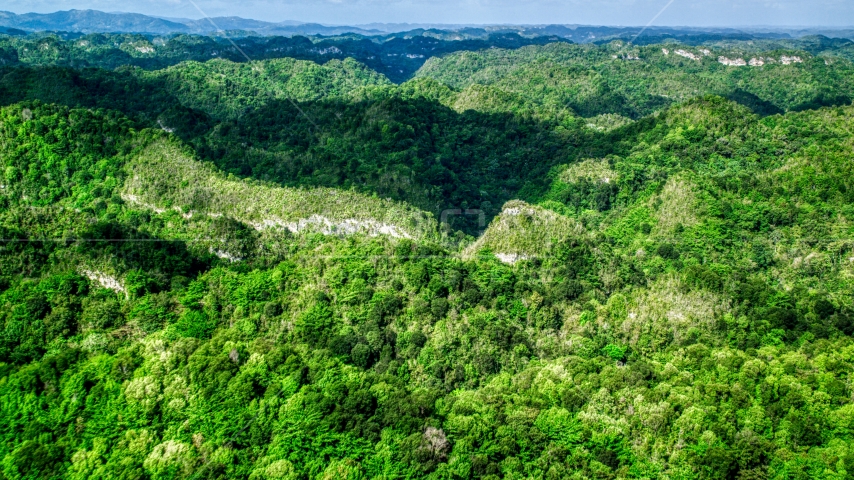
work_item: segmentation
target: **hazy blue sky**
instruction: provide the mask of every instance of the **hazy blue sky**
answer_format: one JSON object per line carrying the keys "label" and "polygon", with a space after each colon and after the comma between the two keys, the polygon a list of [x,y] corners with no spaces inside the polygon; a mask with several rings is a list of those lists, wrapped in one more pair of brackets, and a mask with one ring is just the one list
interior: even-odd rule
{"label": "hazy blue sky", "polygon": [[[452,23],[543,23],[621,25],[645,25],[671,0],[359,0],[194,0],[210,16],[232,15],[269,21],[297,20],[333,24],[359,24],[373,22]],[[780,25],[793,26],[854,26],[854,0],[675,0],[657,20],[654,25],[709,26]],[[200,18],[200,14],[188,0],[4,0],[0,6],[0,10],[10,10],[19,13],[91,8],[106,11],[128,11],[168,17]]]}

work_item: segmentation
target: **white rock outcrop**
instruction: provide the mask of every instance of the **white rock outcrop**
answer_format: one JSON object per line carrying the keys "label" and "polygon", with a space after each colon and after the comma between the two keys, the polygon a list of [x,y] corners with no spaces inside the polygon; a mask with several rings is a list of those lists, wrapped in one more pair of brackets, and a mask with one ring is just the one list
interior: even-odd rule
{"label": "white rock outcrop", "polygon": [[675,54],[692,60],[699,61],[701,60],[701,57],[693,53],[689,52],[685,50],[679,49],[674,52]]}
{"label": "white rock outcrop", "polygon": [[118,279],[114,277],[101,272],[93,271],[94,270],[81,269],[79,273],[93,282],[104,288],[126,295],[128,294],[127,290]]}
{"label": "white rock outcrop", "polygon": [[524,254],[512,253],[496,253],[495,256],[497,259],[503,263],[512,265],[516,264],[519,260],[527,260],[531,258],[530,256]]}
{"label": "white rock outcrop", "polygon": [[123,193],[119,196],[123,199],[122,200],[128,203],[140,206],[148,210],[151,210],[158,214],[162,214],[166,212],[166,210],[144,202],[140,199],[139,199],[137,195]]}
{"label": "white rock outcrop", "polygon": [[338,48],[333,46],[333,47],[326,48],[317,50],[317,53],[321,55],[335,54],[339,54],[343,52]]}
{"label": "white rock outcrop", "polygon": [[731,66],[747,66],[747,62],[742,58],[731,59],[723,56],[718,57],[718,62],[724,65]]}
{"label": "white rock outcrop", "polygon": [[282,228],[294,233],[309,231],[320,233],[326,235],[334,235],[338,234],[349,235],[363,233],[372,236],[386,235],[395,238],[403,238],[412,239],[410,235],[397,226],[370,220],[347,219],[335,221],[320,215],[313,215],[308,218],[292,222],[286,222],[279,219],[266,219],[261,222],[249,223],[252,227],[259,231],[274,228]]}
{"label": "white rock outcrop", "polygon": [[228,260],[233,263],[242,260],[242,258],[221,250],[215,249],[211,247],[209,251],[213,254],[219,258]]}
{"label": "white rock outcrop", "polygon": [[[738,58],[732,59],[721,55],[718,59],[719,63],[729,66],[745,66],[760,67],[769,64],[773,64],[778,62],[777,59],[769,57],[754,57],[747,61],[742,58]],[[796,63],[803,63],[803,59],[798,56],[783,56],[779,59],[779,63],[786,65],[790,65]]]}

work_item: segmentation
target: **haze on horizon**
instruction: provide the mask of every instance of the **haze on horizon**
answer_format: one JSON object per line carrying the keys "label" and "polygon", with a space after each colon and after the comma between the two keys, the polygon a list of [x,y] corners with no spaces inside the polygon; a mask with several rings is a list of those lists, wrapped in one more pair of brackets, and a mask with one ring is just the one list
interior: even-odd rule
{"label": "haze on horizon", "polygon": [[[672,0],[613,0],[305,0],[193,0],[209,16],[235,16],[273,22],[291,20],[336,25],[352,25],[378,23],[494,24],[575,24],[627,26],[645,25],[655,18],[654,26],[725,27],[766,26],[791,27],[854,27],[854,2],[845,0]],[[139,13],[163,17],[200,18],[201,15],[190,0],[139,0],[132,2],[117,2],[113,0],[7,0],[0,9],[19,13],[49,13],[62,10],[89,9],[111,12]]]}

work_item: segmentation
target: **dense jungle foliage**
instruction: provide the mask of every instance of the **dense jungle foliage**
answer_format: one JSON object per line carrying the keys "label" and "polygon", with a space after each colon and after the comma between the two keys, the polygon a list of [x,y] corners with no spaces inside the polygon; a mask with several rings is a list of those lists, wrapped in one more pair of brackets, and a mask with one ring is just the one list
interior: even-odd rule
{"label": "dense jungle foliage", "polygon": [[[430,59],[414,78],[401,84],[353,58],[317,63],[285,57],[242,64],[222,59],[178,63],[159,70],[128,65],[109,70],[37,62],[0,68],[0,478],[521,479],[579,478],[854,479],[854,115],[851,62],[822,52],[732,43],[704,45],[550,45],[449,54]],[[725,66],[719,58],[763,59],[764,65]]]}
{"label": "dense jungle foliage", "polygon": [[281,36],[262,37],[237,33],[238,38],[230,39],[227,32],[215,37],[182,34],[163,36],[132,34],[98,34],[61,36],[57,34],[34,34],[22,37],[6,36],[0,39],[0,52],[5,51],[6,62],[15,61],[29,65],[48,65],[113,69],[124,66],[135,66],[147,69],[161,69],[186,61],[207,61],[216,57],[242,63],[248,58],[255,60],[291,58],[324,63],[332,59],[343,60],[352,58],[395,81],[402,81],[410,77],[430,57],[458,51],[494,48],[511,48],[567,41],[555,36],[540,35],[531,37],[523,37],[513,32],[486,34],[479,38],[445,39],[435,35],[416,34],[367,37],[355,34],[329,37]]}

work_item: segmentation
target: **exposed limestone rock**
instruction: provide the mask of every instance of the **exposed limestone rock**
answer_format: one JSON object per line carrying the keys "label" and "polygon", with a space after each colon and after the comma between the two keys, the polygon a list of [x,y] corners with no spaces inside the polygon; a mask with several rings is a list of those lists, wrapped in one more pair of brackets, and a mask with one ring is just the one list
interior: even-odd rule
{"label": "exposed limestone rock", "polygon": [[101,287],[121,293],[127,296],[128,294],[127,290],[118,279],[104,273],[85,269],[81,269],[79,273],[93,282],[101,286]]}
{"label": "exposed limestone rock", "polygon": [[699,61],[701,60],[701,57],[693,53],[689,52],[685,50],[679,49],[674,52],[675,54],[692,60]]}
{"label": "exposed limestone rock", "polygon": [[233,263],[242,260],[242,258],[233,255],[227,252],[212,248],[211,247],[210,252],[219,258],[228,260]]}
{"label": "exposed limestone rock", "polygon": [[386,235],[395,238],[412,238],[409,234],[394,225],[368,220],[347,219],[335,221],[320,215],[312,215],[311,217],[293,222],[287,222],[277,219],[266,219],[261,222],[249,222],[252,227],[260,231],[273,228],[284,228],[293,233],[308,231],[330,235],[342,234],[347,235],[362,233],[372,236]]}
{"label": "exposed limestone rock", "polygon": [[531,258],[527,255],[521,254],[497,253],[496,252],[495,257],[497,258],[502,262],[508,264],[513,265],[521,260],[526,260]]}
{"label": "exposed limestone rock", "polygon": [[725,57],[721,56],[718,58],[718,62],[724,65],[731,66],[747,66],[747,62],[741,58],[732,59]]}

